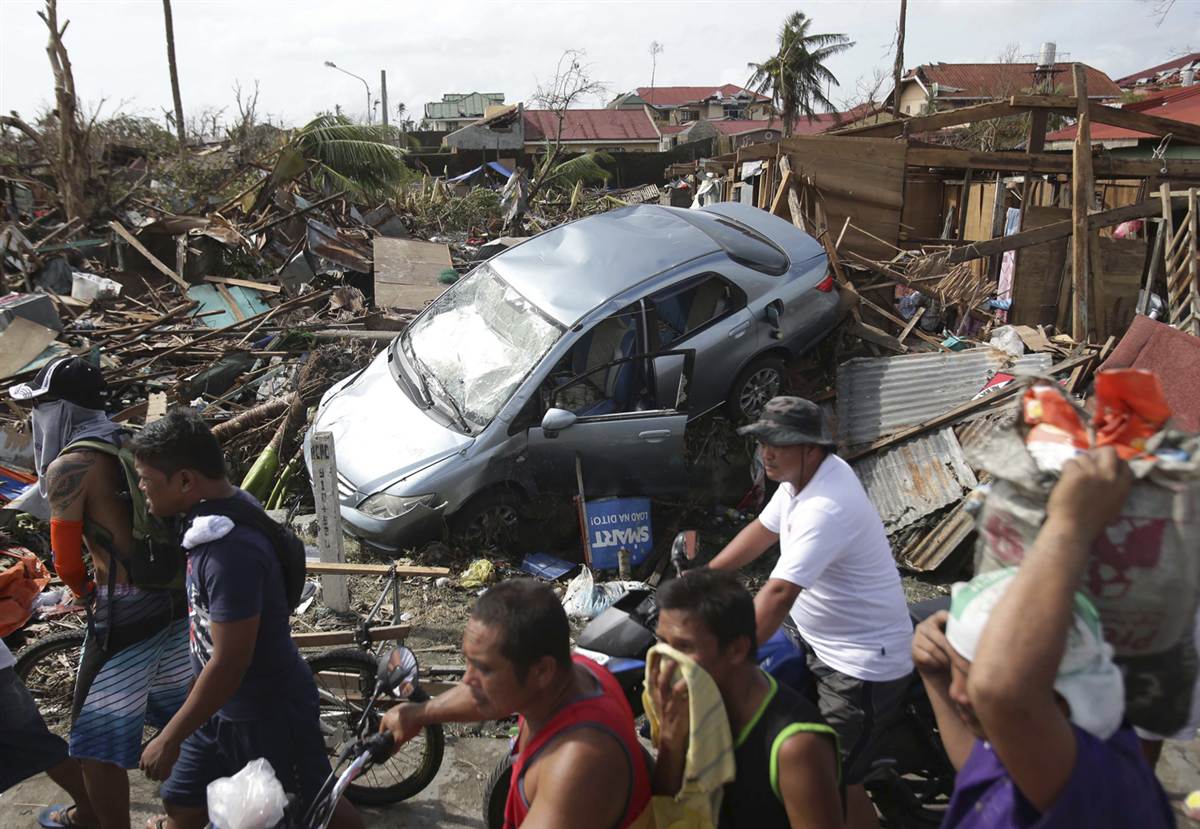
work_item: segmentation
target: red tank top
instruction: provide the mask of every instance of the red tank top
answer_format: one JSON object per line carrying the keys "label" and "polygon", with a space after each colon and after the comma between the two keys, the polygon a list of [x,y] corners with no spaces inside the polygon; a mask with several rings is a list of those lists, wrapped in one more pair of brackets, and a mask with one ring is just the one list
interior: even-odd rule
{"label": "red tank top", "polygon": [[[612,734],[625,749],[630,772],[630,785],[625,810],[617,826],[621,829],[630,825],[645,809],[651,797],[651,781],[640,744],[634,732],[632,711],[619,684],[607,670],[591,660],[579,655],[573,655],[573,662],[588,669],[599,682],[601,690],[578,699],[563,707],[514,759],[511,782],[505,809],[505,829],[515,829],[522,824],[530,809],[523,790],[524,773],[537,759],[542,750],[557,737],[567,731],[579,728],[594,728]],[[526,726],[523,716],[519,721],[519,733],[524,733]]]}

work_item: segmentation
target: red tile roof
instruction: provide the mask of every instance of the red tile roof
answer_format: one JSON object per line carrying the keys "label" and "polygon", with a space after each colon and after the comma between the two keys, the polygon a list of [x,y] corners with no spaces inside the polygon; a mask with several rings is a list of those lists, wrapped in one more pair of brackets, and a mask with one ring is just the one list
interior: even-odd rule
{"label": "red tile roof", "polygon": [[[644,110],[580,109],[567,109],[562,136],[564,141],[582,142],[593,141],[657,141],[659,136],[658,130]],[[525,109],[524,113],[526,140],[541,140],[546,137],[553,137],[558,131],[557,115],[551,110],[535,110]]]}
{"label": "red tile roof", "polygon": [[[1188,87],[1160,90],[1135,103],[1125,105],[1124,109],[1189,123],[1200,125],[1200,84]],[[1154,135],[1125,128],[1093,123],[1090,130],[1091,141],[1095,142],[1108,140],[1158,138]],[[1073,125],[1046,135],[1046,142],[1065,141],[1074,141],[1077,128]]]}
{"label": "red tile roof", "polygon": [[[905,75],[905,81],[917,74],[926,87],[935,82],[940,86],[938,97],[944,99],[964,99],[975,100],[996,98],[1020,93],[1033,87],[1035,63],[977,63],[957,64],[935,63],[923,65]],[[1088,94],[1088,98],[1115,98],[1122,94],[1121,90],[1104,72],[1085,65]],[[1071,88],[1071,72],[1069,64],[1061,64],[1054,84]]]}
{"label": "red tile roof", "polygon": [[732,97],[740,93],[752,95],[755,100],[763,101],[770,100],[767,96],[759,94],[733,84],[709,86],[689,86],[641,87],[636,89],[636,94],[653,107],[676,107],[687,104],[699,102],[714,97]]}
{"label": "red tile roof", "polygon": [[1116,84],[1121,87],[1133,86],[1139,79],[1147,78],[1153,83],[1160,73],[1178,70],[1191,63],[1200,63],[1200,52],[1194,52],[1116,80]]}

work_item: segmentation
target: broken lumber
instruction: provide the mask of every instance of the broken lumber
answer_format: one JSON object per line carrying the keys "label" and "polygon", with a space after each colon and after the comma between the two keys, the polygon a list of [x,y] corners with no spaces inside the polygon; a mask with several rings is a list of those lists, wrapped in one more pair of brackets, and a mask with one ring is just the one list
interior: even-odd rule
{"label": "broken lumber", "polygon": [[[905,163],[910,167],[938,167],[954,169],[998,170],[1021,174],[1071,174],[1071,158],[1065,154],[1010,152],[991,152],[964,150],[942,147],[908,146]],[[1147,161],[1107,157],[1094,158],[1094,173],[1097,178],[1159,178],[1163,163],[1155,159]],[[1170,159],[1171,180],[1200,179],[1200,161]]]}
{"label": "broken lumber", "polygon": [[138,239],[116,220],[109,221],[109,227],[143,256],[159,271],[174,281],[185,293],[191,286],[177,273],[152,254]]}
{"label": "broken lumber", "polygon": [[1089,333],[1089,303],[1092,293],[1091,277],[1089,269],[1090,255],[1088,217],[1094,194],[1091,159],[1090,122],[1086,94],[1086,75],[1082,64],[1076,62],[1073,66],[1074,86],[1077,102],[1077,130],[1072,153],[1072,232],[1071,237],[1073,301],[1072,306],[1072,337],[1078,342],[1086,341]]}
{"label": "broken lumber", "polygon": [[[952,264],[990,256],[1012,250],[1017,250],[1050,241],[1071,236],[1074,228],[1074,220],[1064,220],[1030,230],[988,240],[957,246],[947,254],[946,262]],[[1161,214],[1161,201],[1156,198],[1142,202],[1088,215],[1086,220],[1089,231],[1118,224],[1128,220]]]}

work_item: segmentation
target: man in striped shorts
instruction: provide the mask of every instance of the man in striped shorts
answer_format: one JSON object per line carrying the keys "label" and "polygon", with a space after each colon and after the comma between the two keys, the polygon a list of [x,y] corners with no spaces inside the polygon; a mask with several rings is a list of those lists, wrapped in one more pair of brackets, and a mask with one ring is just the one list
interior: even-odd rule
{"label": "man in striped shorts", "polygon": [[[40,493],[48,502],[56,573],[91,609],[88,632],[77,677],[69,749],[71,756],[80,760],[87,792],[102,829],[130,826],[128,770],[138,767],[145,725],[163,726],[185,700],[191,678],[185,600],[182,591],[148,590],[131,585],[123,562],[133,549],[130,495],[121,463],[107,452],[71,446],[83,440],[120,446],[124,432],[106,416],[107,387],[100,370],[80,357],[54,359],[29,383],[10,388],[12,398],[32,404],[33,441]],[[61,806],[50,813],[57,825],[74,825],[75,813]],[[82,555],[85,546],[92,560],[93,576],[88,575]]]}

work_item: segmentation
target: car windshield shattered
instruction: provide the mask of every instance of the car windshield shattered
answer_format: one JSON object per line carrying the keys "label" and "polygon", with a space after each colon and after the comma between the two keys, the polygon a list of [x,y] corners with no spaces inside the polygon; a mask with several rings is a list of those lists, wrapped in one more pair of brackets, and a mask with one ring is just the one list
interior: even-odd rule
{"label": "car windshield shattered", "polygon": [[541,311],[501,279],[489,265],[481,266],[440,297],[397,343],[432,403],[439,403],[468,432],[474,431],[467,422],[476,426],[487,425],[512,395],[521,381],[559,338],[564,330],[546,317]]}

